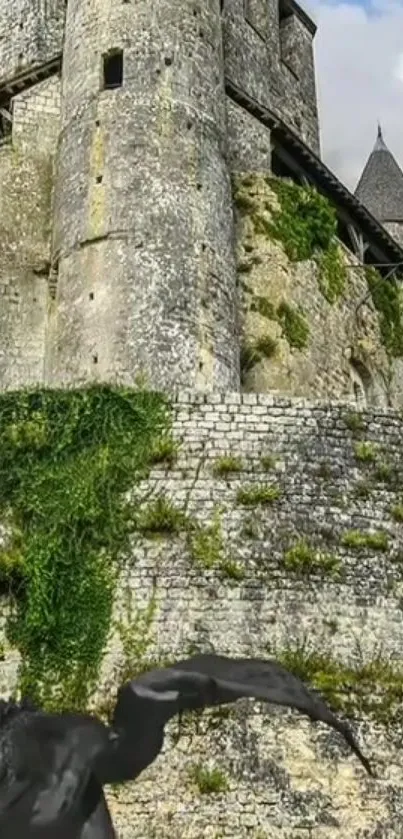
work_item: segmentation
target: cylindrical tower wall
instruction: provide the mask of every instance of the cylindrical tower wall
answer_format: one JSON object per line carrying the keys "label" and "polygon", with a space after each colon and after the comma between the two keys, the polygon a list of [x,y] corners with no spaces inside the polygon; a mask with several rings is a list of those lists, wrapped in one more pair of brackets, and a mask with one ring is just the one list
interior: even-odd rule
{"label": "cylindrical tower wall", "polygon": [[[63,108],[55,196],[53,259],[58,271],[57,295],[50,334],[48,381],[62,383],[83,379],[120,379],[130,383],[141,373],[151,387],[239,388],[239,351],[237,333],[236,275],[230,178],[226,163],[226,118],[220,9],[220,0],[138,0],[131,4],[109,0],[68,0],[62,83]],[[104,90],[104,68],[111,84],[118,85]],[[120,77],[118,50],[122,50],[122,85]]]}

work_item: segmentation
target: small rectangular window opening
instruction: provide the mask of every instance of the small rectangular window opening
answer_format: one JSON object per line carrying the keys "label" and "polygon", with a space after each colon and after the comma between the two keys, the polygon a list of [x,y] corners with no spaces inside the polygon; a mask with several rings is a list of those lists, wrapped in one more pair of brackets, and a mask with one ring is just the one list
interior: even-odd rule
{"label": "small rectangular window opening", "polygon": [[114,89],[122,86],[123,80],[123,50],[114,50],[109,52],[103,56],[103,85],[104,89]]}

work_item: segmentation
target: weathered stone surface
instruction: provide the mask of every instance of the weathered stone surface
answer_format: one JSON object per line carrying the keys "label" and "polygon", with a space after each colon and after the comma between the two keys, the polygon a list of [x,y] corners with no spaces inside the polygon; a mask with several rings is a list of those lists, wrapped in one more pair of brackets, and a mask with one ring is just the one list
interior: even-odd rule
{"label": "weathered stone surface", "polygon": [[[400,496],[402,477],[402,420],[392,411],[372,410],[361,414],[364,427],[358,439],[347,427],[351,404],[332,405],[253,394],[229,394],[198,398],[186,392],[178,395],[173,432],[182,445],[174,468],[154,470],[145,489],[165,494],[199,521],[211,521],[214,509],[220,508],[226,554],[242,563],[246,573],[242,582],[226,579],[218,572],[197,567],[188,550],[186,535],[157,541],[136,539],[126,577],[138,608],[145,609],[151,597],[153,575],[157,576],[157,609],[146,657],[183,654],[194,644],[232,654],[267,655],[267,645],[278,649],[305,641],[307,648],[322,651],[353,665],[380,655],[387,661],[402,662],[403,624],[400,569],[392,560],[403,548],[402,528],[391,517],[390,509]],[[399,768],[402,733],[399,726],[389,733],[381,726],[359,719],[353,722],[361,742],[373,758],[380,780],[370,781],[336,734],[288,712],[241,702],[230,720],[221,720],[218,728],[208,730],[208,716],[200,722],[200,733],[184,733],[174,746],[177,723],[172,723],[163,754],[138,781],[110,800],[123,839],[143,836],[240,837],[353,839],[399,837],[403,797]],[[285,550],[303,535],[313,545],[338,555],[344,570],[343,579],[312,577],[305,581],[285,571],[282,562]],[[363,466],[354,456],[354,442],[360,438],[378,443],[399,472],[394,485],[375,481],[368,500],[356,498],[356,486],[373,472],[374,466]],[[349,529],[386,530],[391,541],[385,554],[341,548],[341,536]],[[221,768],[228,780],[229,792],[203,796],[188,777],[192,764]],[[280,500],[269,506],[245,508],[235,502],[239,486],[270,483],[281,486]],[[213,476],[214,467],[224,452],[243,459],[242,471],[219,478]],[[277,461],[272,471],[265,470],[260,457],[271,453]],[[245,525],[252,519],[258,530],[257,539],[245,535]],[[105,678],[116,653],[114,647],[105,663]],[[155,789],[164,790],[156,803]]]}
{"label": "weathered stone surface", "polygon": [[[238,266],[242,296],[243,324],[243,345],[253,345],[257,340],[268,337],[276,343],[275,352],[269,358],[264,357],[243,375],[243,388],[248,391],[263,392],[274,390],[295,395],[333,399],[347,398],[358,390],[357,398],[375,405],[393,405],[398,408],[402,403],[402,387],[401,364],[399,360],[390,360],[382,342],[378,313],[373,304],[364,271],[358,264],[357,258],[340,243],[340,254],[348,269],[343,295],[330,304],[320,291],[320,267],[312,260],[291,263],[282,245],[263,232],[257,234],[253,221],[253,213],[260,212],[267,220],[271,218],[270,208],[278,208],[278,200],[266,181],[264,172],[253,176],[253,187],[248,188],[257,209],[237,214],[237,227]],[[291,346],[279,323],[256,309],[256,301],[259,297],[275,310],[282,300],[301,311],[310,329],[306,346],[301,349]],[[235,184],[240,181],[236,175]]]}
{"label": "weathered stone surface", "polygon": [[[205,569],[192,550],[187,532],[152,539],[133,534],[131,555],[123,572],[114,615],[131,627],[129,650],[123,648],[118,632],[111,637],[101,673],[101,694],[115,695],[124,666],[134,673],[151,661],[187,654],[196,648],[232,654],[265,656],[300,645],[354,667],[380,659],[398,666],[403,665],[402,570],[403,530],[391,511],[401,500],[403,476],[403,420],[397,412],[378,408],[360,412],[361,431],[351,403],[333,404],[259,394],[198,394],[182,390],[174,402],[173,433],[180,446],[176,462],[170,467],[159,464],[136,490],[136,498],[151,501],[161,494],[203,526],[218,520],[223,558],[242,567],[245,576],[236,580],[223,565]],[[399,839],[403,805],[400,760],[403,733],[399,722],[390,730],[366,717],[351,721],[377,772],[377,780],[368,779],[339,736],[288,711],[246,702],[239,703],[228,720],[207,712],[198,725],[185,726],[177,744],[178,722],[170,724],[163,755],[136,782],[109,794],[121,839],[139,839],[145,835],[159,837],[266,837],[328,839]],[[336,556],[342,565],[340,578],[320,572],[302,578],[284,567],[284,554],[302,538],[314,549]],[[225,792],[201,794],[190,773],[197,764],[221,770],[230,788]],[[387,533],[387,551],[342,547],[342,536],[349,530]],[[236,499],[240,487],[276,485],[281,493],[275,502],[245,507]],[[7,648],[0,669],[0,689],[13,689],[18,656]],[[230,455],[241,460],[235,472],[216,476],[220,457]],[[375,461],[364,463],[357,458],[356,443],[372,444]],[[356,491],[365,483],[369,490],[366,498]],[[150,607],[155,586],[155,613]]]}
{"label": "weathered stone surface", "polygon": [[[207,569],[196,562],[186,533],[154,539],[133,536],[132,554],[123,574],[115,615],[132,626],[133,651],[144,648],[140,660],[135,654],[131,664],[133,672],[150,660],[185,654],[196,647],[229,654],[264,655],[300,644],[354,667],[377,659],[402,666],[403,632],[401,555],[403,547],[402,526],[393,518],[392,509],[402,499],[402,417],[390,410],[373,409],[361,413],[362,431],[349,431],[354,415],[350,403],[337,405],[253,394],[214,394],[208,397],[181,391],[174,406],[174,434],[180,444],[177,462],[170,468],[159,465],[135,494],[148,502],[162,493],[194,520],[209,526],[218,514],[223,536],[223,556],[243,567],[244,577],[238,581],[219,567]],[[342,839],[399,838],[403,798],[400,775],[401,725],[397,724],[390,730],[364,717],[352,721],[363,747],[373,760],[378,777],[371,781],[335,733],[301,719],[297,714],[244,702],[225,720],[206,714],[197,730],[186,728],[176,746],[177,721],[170,726],[163,755],[137,782],[110,797],[122,839],[136,839],[144,835],[200,837],[211,836],[300,837]],[[284,567],[284,553],[303,537],[314,548],[337,556],[341,564],[341,578],[318,573],[302,578]],[[221,769],[229,784],[228,792],[202,795],[188,773],[196,763]],[[112,695],[118,686],[122,663],[128,664],[118,634],[112,638],[103,664],[102,683]],[[342,547],[342,536],[349,530],[387,533],[388,546],[385,552]],[[236,500],[241,486],[278,485],[281,494],[273,504],[245,507]],[[238,471],[218,477],[213,472],[223,454],[242,459]],[[356,457],[356,442],[372,443],[377,459],[365,464]],[[17,657],[8,651],[0,683],[11,685]],[[156,585],[155,615],[145,618]],[[366,482],[369,496],[364,499],[356,490]],[[389,463],[396,471],[379,473],[379,465]]]}

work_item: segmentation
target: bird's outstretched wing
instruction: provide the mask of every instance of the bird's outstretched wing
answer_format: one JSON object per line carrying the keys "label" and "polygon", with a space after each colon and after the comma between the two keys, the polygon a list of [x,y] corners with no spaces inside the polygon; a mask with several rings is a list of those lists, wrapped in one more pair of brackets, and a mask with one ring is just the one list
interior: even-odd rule
{"label": "bird's outstretched wing", "polygon": [[97,756],[108,748],[111,736],[107,728],[99,721],[94,718],[76,715],[58,715],[32,714],[27,717],[21,725],[17,718],[6,733],[7,739],[8,765],[6,774],[0,785],[0,835],[6,839],[21,835],[40,835],[40,829],[65,829],[71,824],[71,835],[75,836],[88,820],[98,804],[102,791],[98,783],[90,783],[93,763]]}
{"label": "bird's outstretched wing", "polygon": [[[359,759],[369,774],[373,774],[369,761],[362,753],[349,726],[337,718],[324,701],[316,694],[310,691],[302,681],[274,660],[237,658],[208,654],[202,654],[176,663],[171,667],[154,670],[142,674],[134,680],[123,685],[119,692],[112,725],[116,729],[127,734],[126,753],[130,740],[134,752],[140,739],[140,730],[144,734],[157,724],[162,726],[173,716],[181,711],[231,703],[243,697],[248,697],[267,702],[291,707],[308,716],[311,720],[324,722],[339,732]],[[149,764],[156,755],[150,755]]]}

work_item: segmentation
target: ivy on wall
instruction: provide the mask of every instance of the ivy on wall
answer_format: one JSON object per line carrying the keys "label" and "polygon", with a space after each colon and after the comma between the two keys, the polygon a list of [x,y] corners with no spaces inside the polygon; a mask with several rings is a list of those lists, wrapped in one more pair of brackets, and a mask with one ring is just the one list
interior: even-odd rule
{"label": "ivy on wall", "polygon": [[264,180],[278,198],[279,208],[273,207],[269,201],[266,207],[270,214],[270,220],[257,213],[256,201],[245,193],[254,185],[253,175],[247,175],[241,182],[239,187],[235,192],[235,201],[240,211],[251,215],[257,232],[263,233],[281,242],[288,257],[293,262],[314,259],[318,267],[318,284],[321,292],[328,302],[332,304],[343,295],[346,286],[347,274],[340,247],[337,241],[337,217],[334,209],[328,200],[313,188],[299,185],[291,181],[268,176]]}
{"label": "ivy on wall", "polygon": [[135,482],[146,476],[149,465],[161,456],[161,443],[169,434],[169,414],[163,397],[157,394],[99,386],[76,391],[40,390],[0,394],[0,517],[9,527],[11,536],[0,554],[0,578],[12,594],[12,610],[7,629],[9,640],[21,651],[20,690],[49,708],[84,708],[94,686],[109,631],[113,599],[119,566],[118,558],[124,554],[136,514],[127,492]]}
{"label": "ivy on wall", "polygon": [[399,357],[403,356],[403,296],[395,279],[391,278],[383,280],[379,272],[372,266],[366,267],[366,277],[373,303],[378,312],[380,332],[385,347],[388,353],[394,357]]}
{"label": "ivy on wall", "polygon": [[[313,188],[299,185],[289,180],[266,176],[263,180],[275,194],[278,200],[278,207],[274,207],[269,199],[264,202],[258,199],[256,190],[257,176],[251,173],[239,179],[234,190],[234,200],[239,211],[251,218],[255,232],[277,240],[281,243],[290,261],[295,262],[313,259],[318,267],[318,285],[323,297],[332,305],[344,294],[347,281],[347,270],[337,238],[337,217],[331,202]],[[365,270],[366,279],[373,303],[378,313],[381,339],[390,357],[403,357],[403,297],[395,278],[391,278],[383,282],[380,273],[370,265]],[[261,297],[253,306],[265,316],[271,317],[269,300]],[[242,263],[243,271],[251,270],[257,257],[250,253],[247,261]],[[261,303],[262,299],[266,303],[263,311]]]}

